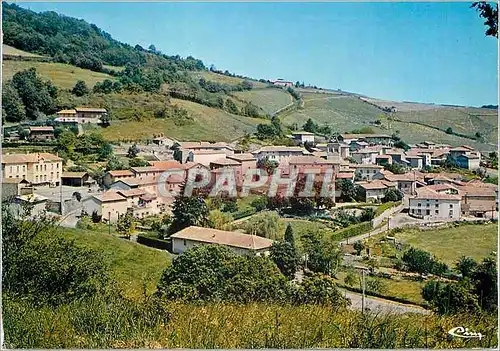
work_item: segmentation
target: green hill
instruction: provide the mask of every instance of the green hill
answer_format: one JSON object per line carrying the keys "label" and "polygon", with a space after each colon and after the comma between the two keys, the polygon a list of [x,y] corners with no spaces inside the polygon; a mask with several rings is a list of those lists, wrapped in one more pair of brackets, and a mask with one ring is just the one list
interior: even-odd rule
{"label": "green hill", "polygon": [[264,88],[260,89],[253,89],[249,91],[237,92],[232,95],[236,96],[239,99],[245,101],[250,102],[261,108],[266,114],[272,115],[277,111],[293,103],[293,99],[292,96],[282,89],[270,88]]}
{"label": "green hill", "polygon": [[43,58],[44,56],[32,53],[17,49],[11,46],[3,44],[2,47],[2,53],[3,55],[14,56],[19,56],[29,58]]}

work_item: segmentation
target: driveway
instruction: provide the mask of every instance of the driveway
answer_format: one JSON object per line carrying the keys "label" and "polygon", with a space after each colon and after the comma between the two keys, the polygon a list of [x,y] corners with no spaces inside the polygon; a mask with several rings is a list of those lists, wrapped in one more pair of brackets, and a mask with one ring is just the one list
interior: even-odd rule
{"label": "driveway", "polygon": [[[373,312],[381,312],[404,313],[408,313],[431,314],[432,312],[423,308],[419,306],[413,305],[408,305],[392,301],[365,295],[365,309],[368,309]],[[343,295],[351,300],[351,304],[350,308],[357,310],[362,310],[362,295],[357,293],[352,292],[344,289],[340,289]]]}

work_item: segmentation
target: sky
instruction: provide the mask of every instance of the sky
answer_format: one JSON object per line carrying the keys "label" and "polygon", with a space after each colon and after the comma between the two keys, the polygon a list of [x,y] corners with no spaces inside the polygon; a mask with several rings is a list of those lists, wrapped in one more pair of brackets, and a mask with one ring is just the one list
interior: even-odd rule
{"label": "sky", "polygon": [[428,102],[474,106],[498,103],[498,40],[493,37],[485,37],[483,21],[469,3],[231,3],[172,3],[92,2],[70,3],[38,2],[18,4],[34,11],[55,11],[62,14],[83,19],[98,26],[118,40],[132,45],[139,44],[144,47],[154,44],[159,50],[168,55],[192,56],[201,59],[207,67],[212,64],[218,69],[259,79],[283,79],[302,82],[324,88],[339,89],[378,98],[399,101]]}

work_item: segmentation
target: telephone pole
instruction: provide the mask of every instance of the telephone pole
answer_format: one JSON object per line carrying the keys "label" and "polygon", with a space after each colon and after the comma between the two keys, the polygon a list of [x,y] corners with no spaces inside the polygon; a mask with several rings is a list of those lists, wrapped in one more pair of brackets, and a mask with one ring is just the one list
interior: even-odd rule
{"label": "telephone pole", "polygon": [[365,278],[365,271],[363,268],[362,273],[362,312],[364,315],[365,311]]}

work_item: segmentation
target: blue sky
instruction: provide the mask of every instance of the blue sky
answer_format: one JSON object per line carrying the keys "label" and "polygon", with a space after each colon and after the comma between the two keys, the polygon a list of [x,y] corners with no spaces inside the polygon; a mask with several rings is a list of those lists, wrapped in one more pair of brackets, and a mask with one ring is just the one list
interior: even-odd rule
{"label": "blue sky", "polygon": [[51,10],[94,23],[120,41],[147,47],[151,44],[166,54],[186,56],[191,55],[202,60],[208,66],[213,63],[217,68],[252,77],[270,79],[281,78],[329,88],[346,90],[385,99],[469,105],[497,104],[498,91],[497,80],[498,41],[492,37],[485,37],[483,21],[468,3],[113,3],[48,3],[19,3],[23,7],[38,11]]}

